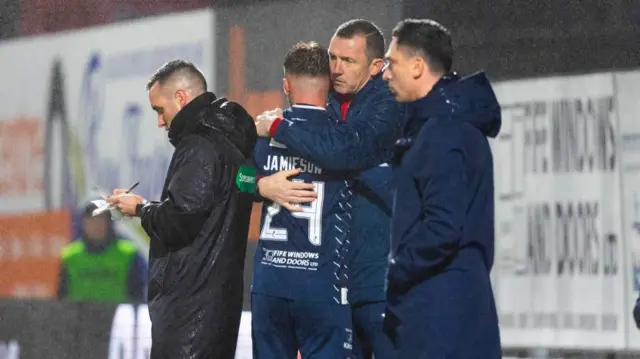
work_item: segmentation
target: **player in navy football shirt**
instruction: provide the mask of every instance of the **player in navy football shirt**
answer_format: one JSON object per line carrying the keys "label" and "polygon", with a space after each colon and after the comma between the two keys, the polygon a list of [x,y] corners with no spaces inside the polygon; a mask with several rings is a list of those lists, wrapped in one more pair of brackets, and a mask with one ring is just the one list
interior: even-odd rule
{"label": "player in navy football shirt", "polygon": [[[345,256],[349,246],[347,237],[351,217],[350,190],[344,173],[332,173],[300,157],[294,156],[283,146],[271,140],[262,138],[255,144],[254,157],[259,175],[270,175],[282,170],[300,169],[300,173],[293,179],[313,184],[318,198],[309,204],[301,205],[300,211],[292,212],[273,202],[265,202],[263,206],[260,237],[254,260],[254,272],[252,290],[252,328],[254,359],[295,359],[299,350],[303,359],[307,357],[334,359],[351,357],[352,340],[350,307],[347,302]],[[283,88],[292,106],[285,111],[288,121],[327,121],[326,106],[330,84],[330,70],[327,50],[315,43],[299,43],[285,56]]]}

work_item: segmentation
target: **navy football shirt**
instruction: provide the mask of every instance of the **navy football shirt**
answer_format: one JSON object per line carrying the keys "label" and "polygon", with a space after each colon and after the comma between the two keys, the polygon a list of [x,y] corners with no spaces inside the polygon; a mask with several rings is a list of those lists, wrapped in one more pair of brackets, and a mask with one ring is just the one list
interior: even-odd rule
{"label": "navy football shirt", "polygon": [[[329,301],[346,305],[346,269],[344,262],[349,243],[347,238],[351,217],[351,212],[349,182],[344,180],[344,173],[325,170],[308,161],[289,152],[285,147],[270,139],[260,138],[257,143],[254,152],[254,159],[259,174],[267,176],[283,170],[299,168],[303,171],[292,180],[313,183],[318,198],[310,204],[301,204],[303,211],[293,213],[271,201],[265,201],[262,212],[260,237],[254,259],[254,271],[252,293],[268,295],[282,298],[315,301]],[[324,108],[304,105],[294,105],[284,113],[285,121],[291,123],[297,121],[327,121],[327,114]]]}

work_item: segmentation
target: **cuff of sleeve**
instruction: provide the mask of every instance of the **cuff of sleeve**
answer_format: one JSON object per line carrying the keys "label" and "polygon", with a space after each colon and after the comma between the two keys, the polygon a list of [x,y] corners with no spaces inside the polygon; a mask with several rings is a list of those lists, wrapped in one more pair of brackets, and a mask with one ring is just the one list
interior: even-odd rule
{"label": "cuff of sleeve", "polygon": [[145,200],[143,202],[136,205],[136,211],[135,216],[140,217],[142,216],[143,209],[144,205],[145,207],[149,202]]}
{"label": "cuff of sleeve", "polygon": [[269,130],[269,133],[271,138],[275,137],[276,132],[278,127],[282,120],[282,118],[276,118],[273,122]]}
{"label": "cuff of sleeve", "polygon": [[263,175],[256,175],[256,189],[255,194],[258,196],[260,196],[259,185],[259,180],[265,176]]}

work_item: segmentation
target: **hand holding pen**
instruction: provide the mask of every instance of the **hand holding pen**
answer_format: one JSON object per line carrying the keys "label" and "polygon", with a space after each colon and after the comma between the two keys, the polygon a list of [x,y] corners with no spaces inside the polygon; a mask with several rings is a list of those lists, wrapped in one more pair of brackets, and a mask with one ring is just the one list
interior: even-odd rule
{"label": "hand holding pen", "polygon": [[142,196],[130,193],[139,185],[138,181],[131,186],[127,189],[116,189],[113,191],[113,195],[107,198],[107,202],[114,205],[124,214],[130,216],[135,216],[138,204],[142,204],[146,202]]}

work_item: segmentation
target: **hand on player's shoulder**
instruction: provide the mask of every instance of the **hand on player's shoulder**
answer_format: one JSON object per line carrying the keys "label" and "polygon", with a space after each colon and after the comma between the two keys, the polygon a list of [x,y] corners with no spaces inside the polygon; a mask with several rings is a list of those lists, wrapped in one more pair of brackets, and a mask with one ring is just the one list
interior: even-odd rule
{"label": "hand on player's shoulder", "polygon": [[282,117],[283,112],[280,108],[276,108],[276,109],[265,111],[256,117],[256,129],[259,137],[270,137],[270,133],[271,127],[274,121],[278,118]]}

